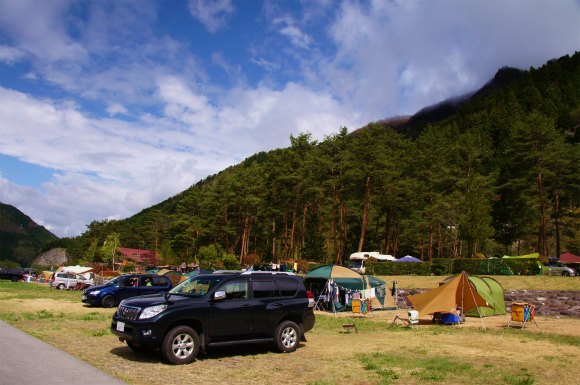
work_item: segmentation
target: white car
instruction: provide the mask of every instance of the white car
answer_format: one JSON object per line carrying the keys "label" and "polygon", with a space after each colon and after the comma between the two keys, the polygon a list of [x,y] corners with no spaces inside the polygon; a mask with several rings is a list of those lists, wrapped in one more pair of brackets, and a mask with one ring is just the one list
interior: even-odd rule
{"label": "white car", "polygon": [[79,283],[85,286],[93,286],[93,279],[88,279],[83,276],[79,274],[60,272],[56,272],[52,277],[49,283],[50,286],[61,290],[74,288]]}

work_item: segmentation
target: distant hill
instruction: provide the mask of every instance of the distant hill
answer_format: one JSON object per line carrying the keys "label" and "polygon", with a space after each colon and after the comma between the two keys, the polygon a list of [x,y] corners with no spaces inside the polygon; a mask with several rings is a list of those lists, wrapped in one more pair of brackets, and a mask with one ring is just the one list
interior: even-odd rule
{"label": "distant hill", "polygon": [[42,246],[48,242],[59,238],[53,234],[42,226],[37,224],[29,217],[14,207],[0,202],[0,265],[7,265],[16,263],[22,266],[28,266],[37,256],[41,251]]}

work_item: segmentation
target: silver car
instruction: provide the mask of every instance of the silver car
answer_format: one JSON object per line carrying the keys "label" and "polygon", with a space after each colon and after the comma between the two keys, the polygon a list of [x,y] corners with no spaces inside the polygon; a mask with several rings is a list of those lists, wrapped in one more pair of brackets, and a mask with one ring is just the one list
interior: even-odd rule
{"label": "silver car", "polygon": [[549,262],[548,264],[543,266],[544,274],[550,275],[573,276],[579,275],[578,274],[575,269],[569,267],[559,262]]}

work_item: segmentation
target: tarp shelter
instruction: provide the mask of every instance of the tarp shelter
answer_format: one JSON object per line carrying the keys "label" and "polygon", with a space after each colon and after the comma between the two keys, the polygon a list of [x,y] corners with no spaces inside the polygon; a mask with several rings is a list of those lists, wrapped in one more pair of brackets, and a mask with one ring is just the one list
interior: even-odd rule
{"label": "tarp shelter", "polygon": [[474,308],[490,307],[488,303],[477,291],[475,286],[468,278],[467,273],[463,272],[445,284],[429,291],[406,297],[412,304],[415,310],[419,311],[419,317],[430,314],[437,313],[451,313],[458,317],[456,309],[460,307],[464,313]]}
{"label": "tarp shelter", "polygon": [[180,278],[180,283],[190,278],[200,275],[207,274],[207,273],[204,269],[200,268],[198,268],[196,269],[191,271],[183,274],[181,280]]}
{"label": "tarp shelter", "polygon": [[330,305],[328,309],[335,312],[348,310],[352,309],[352,302],[353,296],[357,293],[361,295],[362,299],[371,299],[371,305],[373,309],[392,308],[396,306],[394,298],[391,293],[391,289],[387,287],[387,283],[375,277],[365,276],[345,267],[337,265],[326,265],[309,272],[304,278],[306,288],[314,293],[317,302],[321,300]]}
{"label": "tarp shelter", "polygon": [[181,273],[178,272],[173,270],[165,269],[161,269],[155,274],[160,275],[162,275],[167,276],[170,280],[172,284],[173,288],[181,282],[182,277]]}
{"label": "tarp shelter", "polygon": [[421,260],[415,257],[413,257],[409,255],[408,255],[404,257],[396,260],[392,262],[422,262]]}
{"label": "tarp shelter", "polygon": [[538,259],[539,257],[539,253],[534,253],[525,255],[517,256],[509,256],[505,255],[504,254],[503,259]]}
{"label": "tarp shelter", "polygon": [[560,262],[567,263],[580,263],[580,256],[577,256],[571,253],[567,252],[568,253],[561,254],[559,258]]}

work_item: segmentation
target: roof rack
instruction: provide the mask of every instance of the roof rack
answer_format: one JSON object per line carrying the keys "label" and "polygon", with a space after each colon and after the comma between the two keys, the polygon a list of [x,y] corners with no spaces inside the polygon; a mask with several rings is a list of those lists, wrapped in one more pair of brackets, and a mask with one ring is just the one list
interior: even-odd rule
{"label": "roof rack", "polygon": [[240,274],[245,275],[249,275],[254,274],[258,275],[260,274],[264,274],[289,275],[295,275],[295,274],[291,272],[287,272],[269,271],[245,271]]}

